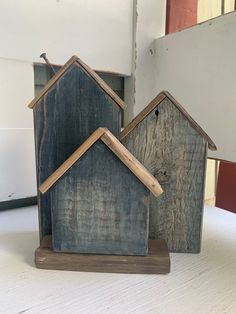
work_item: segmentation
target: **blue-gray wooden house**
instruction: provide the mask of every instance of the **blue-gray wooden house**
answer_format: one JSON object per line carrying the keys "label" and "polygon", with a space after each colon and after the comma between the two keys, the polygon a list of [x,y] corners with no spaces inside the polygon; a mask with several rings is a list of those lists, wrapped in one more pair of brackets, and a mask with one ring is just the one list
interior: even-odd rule
{"label": "blue-gray wooden house", "polygon": [[[73,56],[53,77],[34,100],[29,104],[29,108],[33,108],[34,116],[35,146],[36,153],[37,181],[39,187],[50,175],[99,127],[107,127],[113,132],[115,136],[119,135],[121,127],[121,112],[125,105],[123,102],[103,80],[88,66],[77,57]],[[50,194],[38,195],[40,234],[40,239],[52,232],[51,227],[51,209]]]}
{"label": "blue-gray wooden house", "polygon": [[93,253],[98,254],[145,255],[148,251],[149,200],[151,191],[156,197],[163,192],[158,182],[129,152],[118,140],[114,135],[105,128],[99,128],[43,183],[39,189],[43,193],[50,193],[52,204],[52,244],[53,250],[61,252]]}
{"label": "blue-gray wooden house", "polygon": [[121,133],[120,139],[124,146],[155,176],[163,187],[164,193],[157,199],[151,196],[150,205],[150,238],[155,239],[160,238],[166,241],[170,251],[174,252],[197,253],[200,251],[205,178],[205,172],[208,147],[212,150],[216,149],[215,145],[209,137],[178,102],[167,92],[161,92],[158,96],[153,99],[133,120]]}

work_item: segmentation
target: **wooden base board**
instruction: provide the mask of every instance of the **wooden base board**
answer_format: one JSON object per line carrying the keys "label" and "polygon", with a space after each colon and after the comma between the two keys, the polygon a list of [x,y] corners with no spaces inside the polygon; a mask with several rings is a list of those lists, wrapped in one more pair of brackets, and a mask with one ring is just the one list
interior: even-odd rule
{"label": "wooden base board", "polygon": [[170,272],[170,259],[168,249],[164,240],[149,240],[149,254],[146,256],[132,256],[110,255],[79,254],[71,253],[60,253],[52,251],[51,246],[51,237],[47,236],[43,240],[40,247],[35,252],[35,263],[37,268],[45,269],[78,271],[89,272],[121,273],[151,274],[165,274]]}

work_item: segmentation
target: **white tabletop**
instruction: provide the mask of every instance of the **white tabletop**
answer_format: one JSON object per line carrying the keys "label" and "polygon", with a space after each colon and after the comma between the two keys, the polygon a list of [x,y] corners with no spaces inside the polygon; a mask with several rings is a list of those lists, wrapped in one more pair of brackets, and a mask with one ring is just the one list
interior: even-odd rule
{"label": "white tabletop", "polygon": [[0,212],[0,313],[25,313],[29,314],[44,313],[145,313],[183,314],[208,313],[221,314],[236,313],[236,215],[217,208],[206,206],[204,217],[202,254],[171,254],[171,273],[167,275],[133,275],[39,270],[34,267],[34,251],[38,245],[38,233],[37,208],[35,207]]}

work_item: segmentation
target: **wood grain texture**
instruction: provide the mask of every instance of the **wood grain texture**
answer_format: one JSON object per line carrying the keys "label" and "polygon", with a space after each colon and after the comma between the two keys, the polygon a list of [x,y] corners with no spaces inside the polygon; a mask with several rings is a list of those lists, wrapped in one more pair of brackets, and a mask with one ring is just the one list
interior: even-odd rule
{"label": "wood grain texture", "polygon": [[81,60],[82,59],[77,58],[77,64],[83,68],[96,82],[112,99],[114,101],[123,109],[127,108],[126,107],[126,104],[121,99],[105,82],[101,77],[86,64]]}
{"label": "wood grain texture", "polygon": [[80,159],[87,150],[100,138],[107,146],[133,173],[156,197],[160,195],[163,192],[158,182],[145,168],[120,142],[107,128],[99,128],[69,157],[69,158],[38,188],[43,193],[47,192],[60,178],[67,171],[73,166],[76,161]]}
{"label": "wood grain texture", "polygon": [[117,138],[112,135],[111,132],[107,131],[102,135],[101,139],[112,151],[112,152],[116,154],[121,161],[131,170],[148,189],[152,192],[155,197],[158,197],[163,191],[159,183],[135,157],[119,142]]}
{"label": "wood grain texture", "polygon": [[78,148],[55,172],[50,176],[50,177],[46,179],[39,188],[40,193],[44,193],[46,192],[65,174],[84,153],[102,136],[107,129],[103,128],[99,128]]}
{"label": "wood grain texture", "polygon": [[164,192],[158,199],[151,196],[150,209],[150,238],[161,238],[166,240],[169,250],[173,252],[183,252],[196,253],[200,251],[202,218],[204,187],[207,147],[207,143],[195,128],[193,128],[189,121],[167,97],[159,105],[121,141],[127,148],[158,180],[162,186]]}
{"label": "wood grain texture", "polygon": [[51,239],[49,235],[43,239],[41,246],[35,251],[35,263],[37,268],[47,269],[68,270],[72,271],[95,272],[117,273],[144,274],[166,274],[170,272],[170,259],[166,243],[162,240],[149,240],[149,252],[147,256],[128,256],[106,255],[78,254],[60,253],[52,251],[51,246]]}
{"label": "wood grain texture", "polygon": [[100,87],[108,96],[110,96],[113,101],[123,109],[126,107],[125,103],[118,96],[101,78],[100,76],[81,60],[76,56],[72,56],[66,63],[51,79],[40,92],[30,103],[28,107],[33,109],[36,104],[48,91],[65,73],[72,65],[76,65],[78,66],[86,72],[88,76],[90,76]]}
{"label": "wood grain texture", "polygon": [[145,119],[145,117],[149,115],[152,110],[160,104],[166,97],[165,93],[163,92],[161,92],[135,117],[122,131],[120,135],[120,139],[121,141],[141,122]]}
{"label": "wood grain texture", "polygon": [[170,93],[166,91],[163,91],[157,95],[136,117],[123,129],[120,135],[120,140],[123,140],[139,123],[143,121],[144,118],[150,114],[153,110],[159,106],[165,98],[168,98],[185,117],[196,131],[208,142],[208,145],[209,149],[214,150],[212,151],[217,150],[217,148],[215,144],[211,139],[205,132],[197,123],[180,104]]}
{"label": "wood grain texture", "polygon": [[60,179],[51,189],[51,201],[53,240],[53,251],[72,252],[104,254],[137,255],[146,255],[148,241],[149,207],[150,191],[143,184],[101,140],[98,140]]}
{"label": "wood grain texture", "polygon": [[[35,143],[36,147],[37,177],[38,188],[83,142],[99,127],[108,127],[116,137],[119,134],[121,125],[121,109],[87,73],[76,64],[72,64],[66,72],[40,99],[34,108]],[[41,239],[44,235],[51,234],[51,216],[50,211],[51,205],[49,193],[43,195],[39,195],[38,200],[40,216],[40,233]]]}

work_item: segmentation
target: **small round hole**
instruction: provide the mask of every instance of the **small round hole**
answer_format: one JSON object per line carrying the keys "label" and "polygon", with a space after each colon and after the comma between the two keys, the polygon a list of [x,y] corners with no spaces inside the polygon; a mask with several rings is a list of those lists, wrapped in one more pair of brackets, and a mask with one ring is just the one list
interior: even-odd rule
{"label": "small round hole", "polygon": [[156,109],[155,114],[158,118],[159,112],[159,110],[157,109]]}

